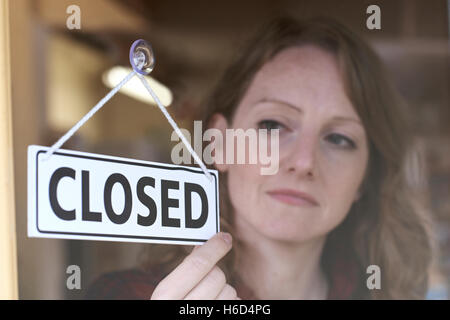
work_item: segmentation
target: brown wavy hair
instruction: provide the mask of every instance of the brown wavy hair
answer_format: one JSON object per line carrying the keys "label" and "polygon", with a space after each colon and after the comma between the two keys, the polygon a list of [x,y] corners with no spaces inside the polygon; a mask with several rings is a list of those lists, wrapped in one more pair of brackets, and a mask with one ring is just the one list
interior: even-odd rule
{"label": "brown wavy hair", "polygon": [[[423,168],[410,159],[417,155],[412,147],[414,143],[405,110],[405,105],[394,88],[380,59],[370,47],[355,34],[339,23],[328,18],[319,18],[303,21],[285,17],[273,20],[262,28],[238,53],[206,101],[203,122],[207,125],[214,113],[222,113],[231,124],[237,107],[257,71],[278,53],[287,48],[296,46],[314,45],[336,56],[347,94],[363,124],[369,139],[369,160],[368,169],[363,181],[359,200],[354,203],[344,221],[328,234],[321,261],[325,273],[329,276],[340,255],[351,258],[359,266],[358,286],[365,289],[353,297],[359,299],[423,299],[428,286],[428,274],[433,248],[430,233],[430,223],[425,204],[427,199],[423,179],[416,183],[411,178],[411,173],[425,172]],[[233,284],[237,279],[234,267],[241,243],[239,238],[233,231],[233,210],[229,199],[226,173],[220,173],[220,206],[222,231],[230,232],[233,236],[233,249],[219,264],[227,276],[229,283]],[[144,257],[143,267],[149,271],[157,265],[165,271],[163,275],[169,273],[188,253],[190,247],[152,245]],[[379,265],[381,272],[381,290],[366,290],[366,269],[370,265]]]}

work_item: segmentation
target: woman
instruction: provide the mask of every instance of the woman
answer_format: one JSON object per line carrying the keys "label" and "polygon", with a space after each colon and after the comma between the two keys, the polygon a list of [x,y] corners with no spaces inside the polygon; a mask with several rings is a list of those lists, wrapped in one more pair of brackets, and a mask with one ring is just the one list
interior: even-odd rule
{"label": "woman", "polygon": [[[412,143],[400,100],[388,80],[381,63],[372,50],[355,35],[338,23],[321,19],[303,22],[286,18],[275,20],[264,28],[253,38],[230,66],[207,102],[204,123],[223,132],[228,128],[279,130],[279,171],[273,175],[260,175],[260,165],[214,164],[220,173],[221,225],[223,231],[189,253],[185,247],[161,247],[165,253],[157,253],[154,245],[143,269],[113,273],[103,277],[90,288],[87,298],[196,299],[355,299],[377,298],[386,299],[409,298],[420,299],[425,297],[431,250],[427,217],[418,202],[415,190],[408,182],[405,166]],[[371,270],[379,271],[381,282],[370,278]]]}

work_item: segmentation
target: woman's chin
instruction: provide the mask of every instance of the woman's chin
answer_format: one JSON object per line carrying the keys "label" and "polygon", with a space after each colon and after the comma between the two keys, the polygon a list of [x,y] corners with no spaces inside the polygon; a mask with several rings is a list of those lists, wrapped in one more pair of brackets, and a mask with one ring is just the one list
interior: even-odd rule
{"label": "woman's chin", "polygon": [[309,223],[306,221],[293,221],[289,219],[272,219],[268,218],[262,223],[259,221],[255,221],[254,228],[262,235],[266,238],[276,241],[290,242],[301,243],[309,240],[317,236],[314,231],[313,223]]}
{"label": "woman's chin", "polygon": [[311,208],[286,207],[275,204],[269,204],[264,208],[259,209],[257,208],[252,209],[253,214],[236,213],[235,218],[235,222],[240,232],[248,236],[255,233],[267,239],[278,241],[294,242],[298,243],[307,241],[322,234],[321,229],[323,222],[321,218],[322,214],[315,209]]}

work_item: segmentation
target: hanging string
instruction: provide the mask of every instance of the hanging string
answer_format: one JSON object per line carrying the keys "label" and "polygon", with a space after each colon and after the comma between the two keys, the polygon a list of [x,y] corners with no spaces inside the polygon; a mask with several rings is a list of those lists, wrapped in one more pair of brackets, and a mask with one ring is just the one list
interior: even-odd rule
{"label": "hanging string", "polygon": [[200,166],[203,171],[211,182],[213,178],[209,172],[206,167],[196,153],[192,148],[190,144],[186,139],[177,125],[165,108],[146,80],[143,75],[137,74],[144,86],[157,104],[161,111],[164,115],[186,147],[191,154],[194,159]]}
{"label": "hanging string", "polygon": [[103,98],[77,123],[65,134],[55,143],[51,146],[49,150],[44,154],[43,160],[48,160],[53,153],[57,150],[79,129],[102,107],[131,79],[137,73],[133,70],[116,86]]}
{"label": "hanging string", "polygon": [[[142,74],[142,69],[148,61],[142,60],[138,65],[134,65],[132,61],[133,70],[116,86],[103,98],[80,120],[65,134],[55,143],[50,148],[44,155],[43,160],[48,160],[54,152],[55,152],[69,139],[73,136],[78,129],[79,129],[101,108],[130,80],[136,75],[137,75],[149,93],[157,104],[159,108],[189,151],[194,159],[201,168],[211,183],[213,178],[206,167],[191,146],[175,122],[160,101]],[[130,52],[134,50],[135,45],[134,43]],[[154,63],[154,59],[150,62]],[[138,40],[137,42],[143,40]]]}

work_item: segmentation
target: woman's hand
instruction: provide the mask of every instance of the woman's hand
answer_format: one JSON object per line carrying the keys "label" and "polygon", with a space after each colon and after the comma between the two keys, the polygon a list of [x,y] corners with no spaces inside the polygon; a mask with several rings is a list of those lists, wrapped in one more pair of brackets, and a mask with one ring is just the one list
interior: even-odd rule
{"label": "woman's hand", "polygon": [[226,283],[225,273],[215,264],[232,248],[232,238],[230,234],[226,233],[218,233],[201,246],[197,246],[174,270],[161,281],[155,289],[150,300],[161,299],[184,299],[197,300],[201,299],[210,300],[214,299],[223,300],[225,299],[230,300],[238,299],[236,291],[233,287]]}

